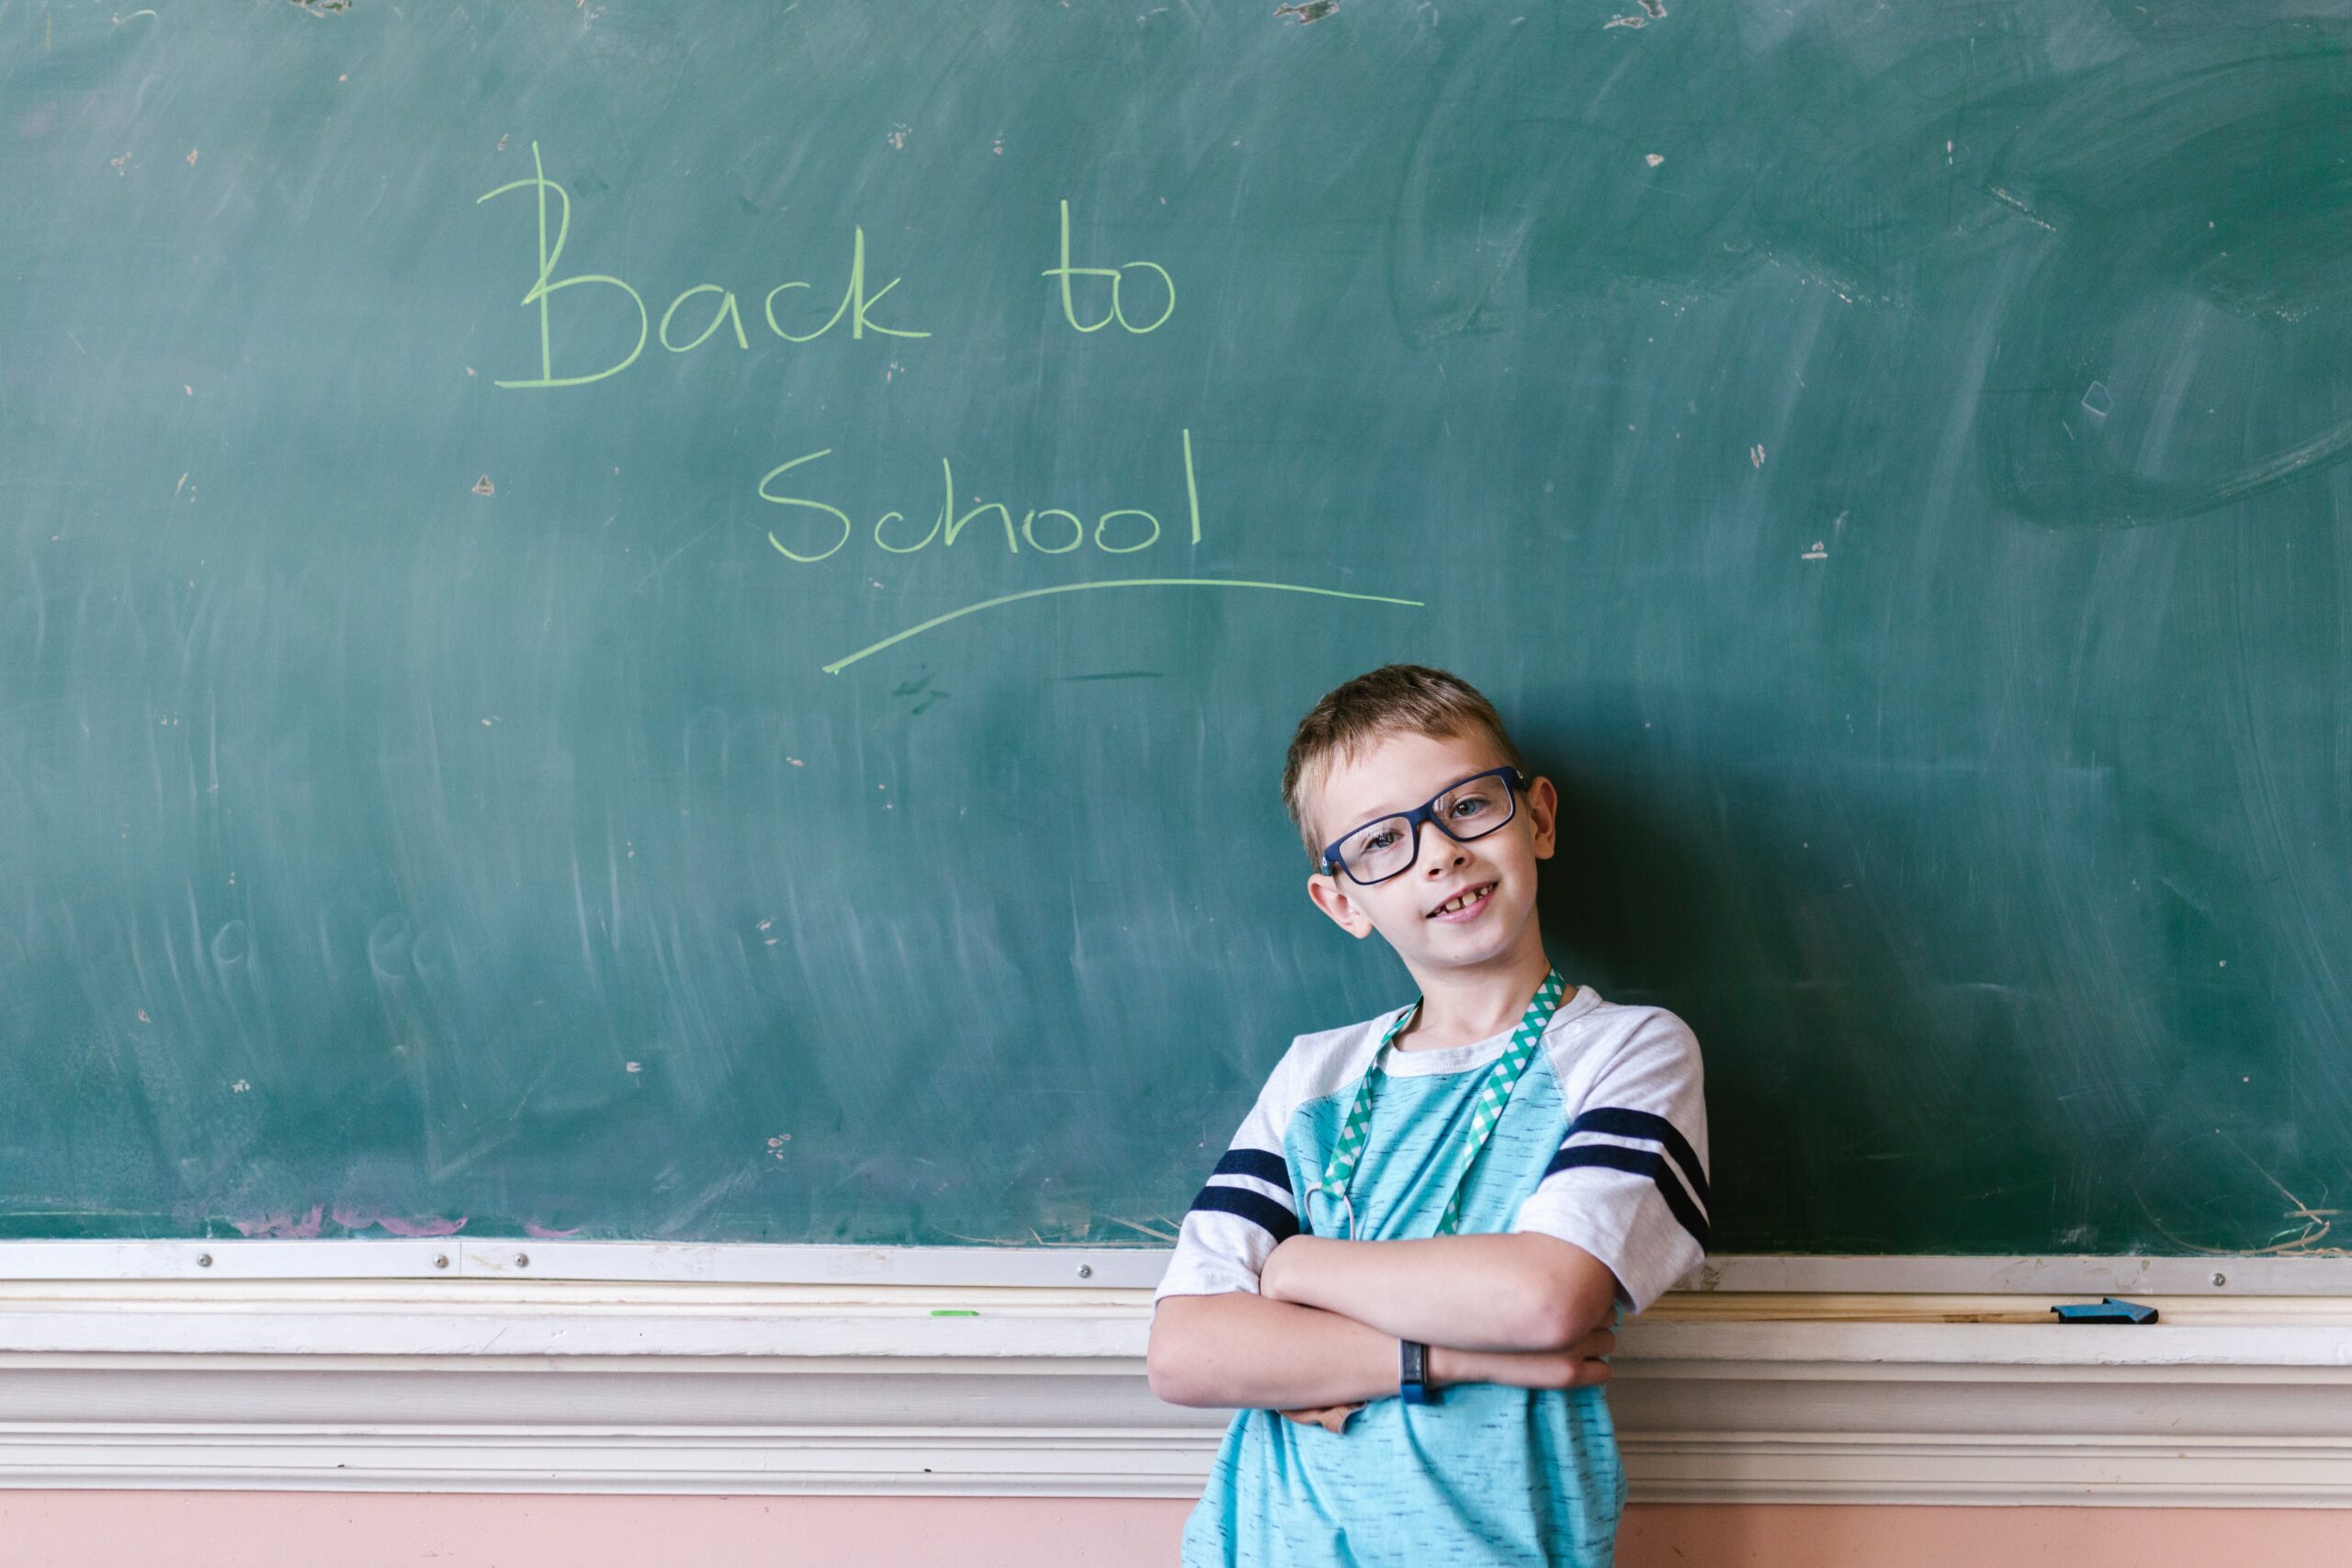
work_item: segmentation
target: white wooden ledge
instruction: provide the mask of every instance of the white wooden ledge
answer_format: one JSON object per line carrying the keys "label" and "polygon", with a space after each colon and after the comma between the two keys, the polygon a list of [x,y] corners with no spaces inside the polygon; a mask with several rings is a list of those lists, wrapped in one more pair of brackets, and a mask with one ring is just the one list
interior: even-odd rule
{"label": "white wooden ledge", "polygon": [[[1141,1376],[1150,1292],[1140,1286],[587,1283],[471,1276],[435,1280],[129,1280],[0,1282],[0,1485],[41,1486],[1185,1496],[1198,1492],[1227,1417],[1159,1404]],[[2152,1297],[2165,1321],[2135,1328],[2049,1324],[2047,1298],[1679,1292],[1625,1332],[1611,1402],[1635,1498],[1657,1501],[2179,1504],[2301,1506],[2352,1505],[2352,1310],[2335,1298]]]}

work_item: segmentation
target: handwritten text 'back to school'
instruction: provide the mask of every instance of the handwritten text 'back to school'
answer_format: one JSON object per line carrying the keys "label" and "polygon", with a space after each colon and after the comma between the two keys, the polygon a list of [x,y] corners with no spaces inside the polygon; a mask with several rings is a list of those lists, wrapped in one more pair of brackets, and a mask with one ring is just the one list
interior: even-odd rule
{"label": "handwritten text 'back to school'", "polygon": [[[537,310],[539,374],[493,381],[501,389],[558,389],[585,386],[621,375],[636,364],[651,340],[672,354],[691,353],[731,337],[738,350],[750,350],[755,330],[797,345],[843,331],[852,338],[920,339],[932,334],[876,316],[899,277],[869,288],[865,235],[854,228],[847,279],[828,315],[813,284],[797,279],[779,283],[759,302],[757,327],[748,324],[739,295],[717,283],[699,283],[674,295],[657,319],[636,286],[609,273],[558,273],[571,232],[571,199],[562,185],[547,175],[537,142],[532,145],[534,174],[483,194],[479,203],[526,190],[537,197],[537,276],[521,303]],[[813,489],[814,465],[832,454],[830,447],[794,456],[760,476],[758,498],[788,512],[767,534],[774,549],[794,562],[822,562],[864,533],[880,551],[910,555],[938,544],[950,547],[977,522],[983,536],[1001,535],[1008,551],[1062,556],[1086,546],[1113,556],[1133,554],[1160,543],[1164,530],[1157,513],[1127,506],[1102,512],[1091,522],[1060,506],[1028,509],[1018,519],[1004,502],[985,502],[958,512],[952,464],[943,457],[939,509],[924,525],[896,511],[884,512],[866,527],[834,504],[791,491]],[[1040,274],[1057,287],[1062,315],[1070,330],[1088,334],[1115,325],[1130,334],[1147,334],[1165,325],[1175,310],[1175,281],[1166,269],[1148,260],[1095,267],[1072,263],[1069,203],[1060,203],[1059,262]],[[626,355],[605,366],[556,367],[553,317],[561,295],[585,289],[560,301],[564,308],[636,315],[638,337]],[[1179,436],[1190,540],[1201,541],[1200,509],[1190,431]]]}

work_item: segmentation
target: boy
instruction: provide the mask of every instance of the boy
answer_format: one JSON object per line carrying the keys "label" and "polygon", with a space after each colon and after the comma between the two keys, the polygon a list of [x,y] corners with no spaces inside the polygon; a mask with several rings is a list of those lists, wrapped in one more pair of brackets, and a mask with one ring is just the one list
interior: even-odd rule
{"label": "boy", "polygon": [[1308,897],[1351,936],[1383,935],[1420,986],[1420,1000],[1363,1023],[1295,1039],[1188,1214],[1157,1298],[1148,1363],[1155,1393],[1178,1404],[1240,1406],[1183,1538],[1186,1565],[1609,1564],[1624,1487],[1600,1382],[1617,1307],[1643,1308],[1702,1258],[1707,1234],[1706,1132],[1697,1042],[1671,1012],[1610,1004],[1551,969],[1534,913],[1537,863],[1554,855],[1557,797],[1548,780],[1528,778],[1493,706],[1459,678],[1417,666],[1386,666],[1333,690],[1302,721],[1285,761],[1284,799],[1316,862]]}

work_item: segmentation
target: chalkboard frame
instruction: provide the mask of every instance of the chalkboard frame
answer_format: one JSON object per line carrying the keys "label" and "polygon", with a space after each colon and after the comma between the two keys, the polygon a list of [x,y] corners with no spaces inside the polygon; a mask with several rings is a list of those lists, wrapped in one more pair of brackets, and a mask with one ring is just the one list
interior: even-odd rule
{"label": "chalkboard frame", "polygon": [[[1131,1289],[1156,1287],[1170,1254],[1166,1248],[906,1247],[438,1238],[419,1240],[17,1241],[0,1243],[0,1281],[104,1280],[450,1279],[663,1284]],[[1756,1254],[1712,1258],[1684,1288],[1707,1293],[1886,1294],[2142,1293],[2154,1295],[2352,1297],[2352,1256],[2125,1257],[1952,1255],[1860,1256]]]}

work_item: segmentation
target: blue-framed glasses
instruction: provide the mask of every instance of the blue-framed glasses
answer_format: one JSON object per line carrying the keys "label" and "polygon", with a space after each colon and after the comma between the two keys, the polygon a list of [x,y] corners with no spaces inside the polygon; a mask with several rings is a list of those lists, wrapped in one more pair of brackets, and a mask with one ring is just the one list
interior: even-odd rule
{"label": "blue-framed glasses", "polygon": [[1385,881],[1408,869],[1418,859],[1419,829],[1424,822],[1432,823],[1455,842],[1469,842],[1503,828],[1515,818],[1518,795],[1528,787],[1528,781],[1519,769],[1506,765],[1454,782],[1420,807],[1363,824],[1327,846],[1319,857],[1318,871],[1335,877],[1343,870],[1351,881],[1365,886]]}

